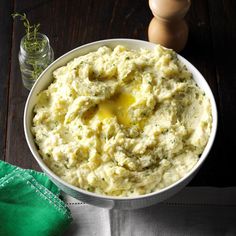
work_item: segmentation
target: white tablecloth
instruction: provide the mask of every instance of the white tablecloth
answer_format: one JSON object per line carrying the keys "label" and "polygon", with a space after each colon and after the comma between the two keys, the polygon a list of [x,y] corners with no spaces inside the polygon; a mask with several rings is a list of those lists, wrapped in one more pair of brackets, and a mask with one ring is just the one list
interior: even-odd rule
{"label": "white tablecloth", "polygon": [[219,236],[223,235],[232,236],[236,235],[236,188],[191,187],[187,187],[178,194],[164,202],[147,208],[129,211],[113,210],[109,210],[96,207],[82,203],[71,197],[65,195],[65,200],[71,210],[74,221],[73,222],[65,235],[92,236],[162,236],[167,236],[171,235],[176,236]]}

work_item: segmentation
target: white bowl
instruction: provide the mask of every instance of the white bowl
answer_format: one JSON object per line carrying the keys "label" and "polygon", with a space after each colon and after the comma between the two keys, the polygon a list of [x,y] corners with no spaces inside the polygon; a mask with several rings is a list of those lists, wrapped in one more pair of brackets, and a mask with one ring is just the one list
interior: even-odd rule
{"label": "white bowl", "polygon": [[95,42],[81,46],[65,54],[52,63],[49,67],[46,68],[32,88],[27,100],[24,113],[24,126],[25,136],[29,147],[34,157],[42,169],[59,188],[68,194],[84,202],[101,207],[107,208],[132,209],[145,207],[163,201],[176,193],[189,183],[205,160],[212,146],[216,134],[217,124],[217,109],[213,94],[208,84],[199,71],[189,62],[178,54],[178,59],[184,63],[192,74],[194,79],[198,85],[205,93],[209,98],[211,103],[213,120],[211,133],[207,144],[197,163],[190,172],[186,174],[186,176],[173,184],[159,191],[144,195],[133,197],[120,197],[104,196],[89,192],[69,184],[64,181],[51,171],[42,160],[38,152],[31,129],[33,114],[33,109],[37,101],[37,94],[41,91],[47,88],[47,87],[52,81],[52,72],[59,67],[64,65],[74,58],[96,50],[100,47],[105,45],[112,48],[119,44],[126,46],[127,48],[134,49],[146,48],[152,50],[156,45],[145,41],[130,39],[110,39]]}

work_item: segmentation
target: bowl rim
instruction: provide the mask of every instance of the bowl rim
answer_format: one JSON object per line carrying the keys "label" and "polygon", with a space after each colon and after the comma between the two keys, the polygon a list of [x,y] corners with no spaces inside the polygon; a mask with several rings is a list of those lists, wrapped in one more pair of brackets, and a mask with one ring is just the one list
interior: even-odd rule
{"label": "bowl rim", "polygon": [[34,91],[38,84],[43,78],[47,70],[59,62],[63,58],[68,56],[76,51],[78,51],[84,48],[93,46],[97,44],[101,44],[113,43],[122,44],[122,42],[127,42],[135,44],[141,44],[139,43],[149,44],[156,47],[156,44],[146,41],[137,39],[123,38],[113,38],[109,39],[100,40],[85,44],[75,48],[69,51],[58,58],[49,65],[41,74],[33,86],[29,94],[25,105],[23,121],[24,131],[25,137],[29,148],[35,159],[39,165],[42,170],[46,172],[47,175],[63,185],[68,188],[81,193],[88,196],[102,199],[107,200],[117,200],[121,201],[134,200],[146,199],[160,194],[169,190],[175,187],[186,180],[198,170],[205,160],[209,153],[213,145],[215,138],[217,130],[218,122],[218,117],[217,108],[214,96],[211,89],[209,85],[201,73],[186,59],[177,53],[178,58],[185,64],[192,74],[198,74],[208,90],[207,95],[210,100],[212,112],[212,123],[211,132],[207,143],[201,155],[199,155],[199,160],[194,166],[186,175],[170,185],[161,189],[147,194],[134,196],[115,196],[103,195],[88,191],[75,186],[70,184],[63,180],[52,171],[43,161],[38,152],[34,152],[33,148],[31,145],[31,141],[34,143],[34,139],[30,141],[30,127],[28,127],[27,116],[31,111],[29,111],[29,104]]}

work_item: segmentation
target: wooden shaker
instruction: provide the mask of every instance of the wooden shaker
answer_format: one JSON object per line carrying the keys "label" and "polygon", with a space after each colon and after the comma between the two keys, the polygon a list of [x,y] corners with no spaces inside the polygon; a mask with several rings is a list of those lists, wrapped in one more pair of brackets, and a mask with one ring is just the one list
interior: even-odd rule
{"label": "wooden shaker", "polygon": [[178,52],[182,50],[185,46],[187,41],[188,35],[188,27],[184,18],[191,4],[191,0],[149,0],[149,5],[154,17],[149,25],[148,32],[148,37],[150,42],[157,43],[162,45],[168,48],[171,48]]}

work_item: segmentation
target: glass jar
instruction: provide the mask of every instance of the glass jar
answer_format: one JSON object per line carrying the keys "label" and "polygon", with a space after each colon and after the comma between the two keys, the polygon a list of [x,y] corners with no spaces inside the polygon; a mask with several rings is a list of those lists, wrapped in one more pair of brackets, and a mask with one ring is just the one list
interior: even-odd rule
{"label": "glass jar", "polygon": [[50,45],[48,37],[46,35],[39,33],[37,33],[36,38],[33,42],[32,40],[30,43],[31,46],[36,41],[37,45],[39,45],[39,47],[35,49],[31,47],[27,47],[27,43],[29,43],[28,39],[27,41],[26,35],[21,39],[19,55],[19,61],[22,78],[23,83],[24,87],[30,90],[37,79],[42,72],[49,64],[53,62],[54,58],[54,54],[53,50]]}

